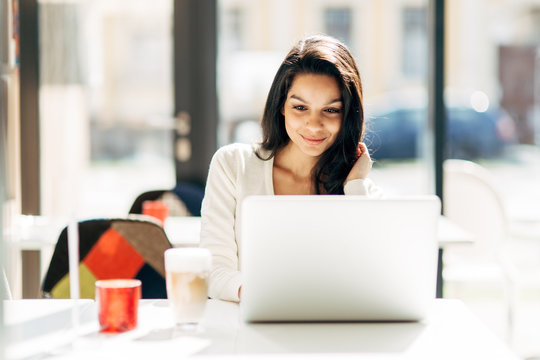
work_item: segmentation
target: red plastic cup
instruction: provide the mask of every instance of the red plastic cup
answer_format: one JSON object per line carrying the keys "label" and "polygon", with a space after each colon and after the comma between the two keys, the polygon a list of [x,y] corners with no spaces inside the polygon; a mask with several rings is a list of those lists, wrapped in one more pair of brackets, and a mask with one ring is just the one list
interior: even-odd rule
{"label": "red plastic cup", "polygon": [[142,205],[142,211],[144,215],[151,216],[157,219],[164,225],[166,219],[169,215],[169,210],[167,206],[164,202],[155,200],[145,200]]}
{"label": "red plastic cup", "polygon": [[116,279],[112,280],[100,280],[95,282],[96,290],[96,299],[98,306],[98,313],[100,328],[100,332],[111,333],[118,333],[128,331],[134,329],[137,325],[138,304],[141,297],[141,281],[134,279]]}

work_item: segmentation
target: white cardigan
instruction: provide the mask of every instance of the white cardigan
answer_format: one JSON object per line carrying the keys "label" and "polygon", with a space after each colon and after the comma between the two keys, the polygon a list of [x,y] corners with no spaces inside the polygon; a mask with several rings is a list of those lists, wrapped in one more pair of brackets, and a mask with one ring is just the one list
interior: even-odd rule
{"label": "white cardigan", "polygon": [[[214,155],[210,164],[204,199],[202,203],[201,216],[201,232],[200,245],[211,250],[213,263],[209,279],[209,297],[232,301],[239,301],[238,292],[241,282],[241,275],[239,265],[239,259],[241,255],[240,222],[241,203],[244,198],[250,195],[274,195],[272,169],[273,171],[273,158],[266,161],[259,159],[255,153],[256,145],[240,144],[232,144],[220,148]],[[369,179],[348,181],[343,192],[348,195],[358,195],[377,196],[380,192]]]}

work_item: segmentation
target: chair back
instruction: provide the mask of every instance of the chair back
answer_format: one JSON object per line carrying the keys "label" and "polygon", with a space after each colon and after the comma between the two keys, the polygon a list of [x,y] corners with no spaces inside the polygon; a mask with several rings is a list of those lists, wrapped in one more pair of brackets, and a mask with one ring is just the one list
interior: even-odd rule
{"label": "chair back", "polygon": [[[142,298],[166,298],[164,259],[164,253],[171,245],[162,227],[151,221],[131,219],[92,219],[78,223],[79,231],[79,264],[80,294],[81,298],[95,298],[95,281],[103,279],[126,278],[134,278],[142,281]],[[69,298],[69,264],[67,242],[67,227],[61,232],[42,286],[42,297]]]}
{"label": "chair back", "polygon": [[453,159],[445,161],[443,166],[444,172],[444,192],[443,207],[445,216],[458,225],[473,234],[475,238],[473,246],[468,244],[460,248],[452,246],[447,249],[451,251],[460,252],[459,256],[472,259],[476,262],[483,261],[490,262],[497,259],[497,252],[507,234],[507,219],[503,203],[493,183],[492,175],[488,170],[477,164],[470,161]]}
{"label": "chair back", "polygon": [[185,205],[187,209],[192,216],[201,216],[201,207],[204,196],[204,188],[196,184],[187,182],[179,182],[172,191]]}
{"label": "chair back", "polygon": [[201,206],[204,195],[204,188],[195,184],[187,182],[179,182],[172,190],[152,190],[141,193],[134,201],[129,211],[129,214],[143,214],[143,202],[149,200],[158,200],[164,202],[169,209],[169,214],[172,216],[201,216]]}
{"label": "chair back", "polygon": [[142,214],[143,212],[143,202],[149,200],[151,201],[160,199],[167,190],[150,190],[152,191],[148,191],[144,192],[137,196],[137,197],[134,201],[129,211],[129,214]]}

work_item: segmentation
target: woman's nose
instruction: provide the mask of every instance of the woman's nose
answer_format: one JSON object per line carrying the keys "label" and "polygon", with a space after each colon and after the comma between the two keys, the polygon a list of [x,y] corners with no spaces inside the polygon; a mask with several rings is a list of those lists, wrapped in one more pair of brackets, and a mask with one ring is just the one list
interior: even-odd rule
{"label": "woman's nose", "polygon": [[310,114],[310,116],[306,117],[306,124],[305,122],[306,127],[314,128],[318,128],[322,126],[322,120],[319,114],[313,113],[315,114]]}

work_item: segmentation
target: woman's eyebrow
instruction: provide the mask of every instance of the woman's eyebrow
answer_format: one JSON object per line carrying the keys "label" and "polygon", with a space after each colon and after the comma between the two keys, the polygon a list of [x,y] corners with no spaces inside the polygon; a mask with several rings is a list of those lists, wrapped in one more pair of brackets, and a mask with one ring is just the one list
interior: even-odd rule
{"label": "woman's eyebrow", "polygon": [[[310,103],[299,96],[292,94],[290,97],[290,99],[294,99],[302,102],[307,103],[309,104]],[[325,104],[326,105],[328,105],[333,104],[338,102],[342,102],[341,98],[337,98],[335,99],[334,99]]]}
{"label": "woman's eyebrow", "polygon": [[294,99],[305,103],[309,103],[308,102],[299,96],[292,94],[290,97],[290,99]]}
{"label": "woman's eyebrow", "polygon": [[328,105],[339,102],[341,103],[342,102],[341,98],[337,98],[333,100],[332,100],[325,105]]}

